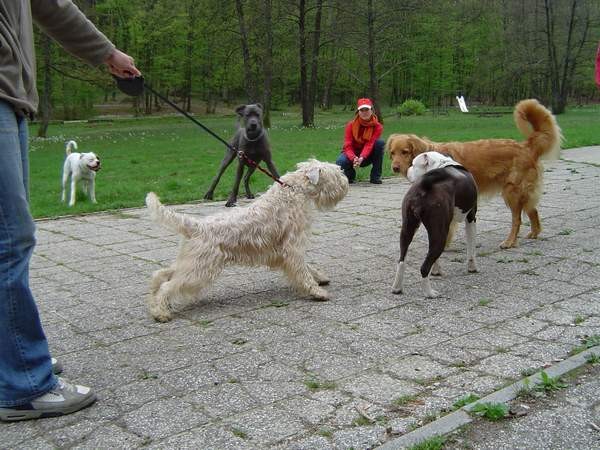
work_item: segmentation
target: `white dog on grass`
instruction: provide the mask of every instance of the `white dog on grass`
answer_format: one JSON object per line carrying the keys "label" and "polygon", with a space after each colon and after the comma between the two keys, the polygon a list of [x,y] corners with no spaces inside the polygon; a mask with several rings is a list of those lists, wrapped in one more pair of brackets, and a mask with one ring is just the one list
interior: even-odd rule
{"label": "white dog on grass", "polygon": [[101,166],[98,156],[94,152],[82,153],[72,152],[77,149],[77,143],[72,140],[66,143],[66,157],[63,168],[62,185],[62,202],[66,202],[66,187],[70,176],[71,179],[70,196],[69,207],[74,206],[76,199],[76,188],[77,182],[81,180],[84,185],[84,189],[87,193],[89,198],[93,203],[97,203],[95,196],[95,182],[96,172],[100,170]]}
{"label": "white dog on grass", "polygon": [[195,301],[200,290],[214,282],[227,264],[254,266],[264,266],[284,272],[293,287],[317,300],[329,300],[329,293],[320,286],[330,283],[327,277],[305,262],[305,255],[314,207],[323,210],[332,209],[348,192],[348,181],[338,165],[312,160],[297,164],[297,170],[286,174],[281,179],[285,186],[275,184],[264,194],[247,207],[239,208],[200,219],[177,213],[163,206],[154,192],[146,196],[146,204],[153,219],[184,236],[178,257],[169,268],[160,270],[153,274],[148,302],[150,314],[158,321],[165,322],[171,320],[173,311]]}

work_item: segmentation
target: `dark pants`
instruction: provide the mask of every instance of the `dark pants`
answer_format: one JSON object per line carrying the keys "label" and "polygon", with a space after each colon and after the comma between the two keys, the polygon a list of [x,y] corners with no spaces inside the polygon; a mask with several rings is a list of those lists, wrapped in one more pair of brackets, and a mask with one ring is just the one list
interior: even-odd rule
{"label": "dark pants", "polygon": [[[370,181],[375,181],[381,179],[383,158],[385,142],[384,140],[378,139],[374,145],[371,154],[361,163],[360,167],[365,167],[371,164],[373,165],[370,175]],[[342,168],[349,181],[355,181],[356,173],[352,163],[345,154],[342,152],[336,161],[336,164]]]}

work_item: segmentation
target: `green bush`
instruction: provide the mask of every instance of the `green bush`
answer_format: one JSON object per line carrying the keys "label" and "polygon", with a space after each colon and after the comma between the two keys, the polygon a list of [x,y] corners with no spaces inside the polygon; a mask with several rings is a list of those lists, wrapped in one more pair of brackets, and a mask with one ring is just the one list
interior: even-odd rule
{"label": "green bush", "polygon": [[421,101],[412,99],[408,99],[398,107],[397,111],[399,116],[423,115],[426,111],[426,107]]}

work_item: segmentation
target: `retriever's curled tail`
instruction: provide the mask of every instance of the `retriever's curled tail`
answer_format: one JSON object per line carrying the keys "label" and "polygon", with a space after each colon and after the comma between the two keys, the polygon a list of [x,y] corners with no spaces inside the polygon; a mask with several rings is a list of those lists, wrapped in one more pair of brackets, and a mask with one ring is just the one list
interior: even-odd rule
{"label": "retriever's curled tail", "polygon": [[553,114],[535,99],[527,99],[519,102],[516,106],[514,112],[514,119],[517,127],[526,138],[530,149],[534,152],[536,159],[542,158],[547,159],[557,159],[559,155],[562,138],[561,130],[557,123]]}
{"label": "retriever's curled tail", "polygon": [[175,232],[181,234],[187,238],[191,237],[193,233],[197,229],[195,220],[183,214],[177,213],[162,205],[159,199],[155,193],[151,192],[146,195],[146,205],[150,213],[151,218],[156,222],[161,224]]}

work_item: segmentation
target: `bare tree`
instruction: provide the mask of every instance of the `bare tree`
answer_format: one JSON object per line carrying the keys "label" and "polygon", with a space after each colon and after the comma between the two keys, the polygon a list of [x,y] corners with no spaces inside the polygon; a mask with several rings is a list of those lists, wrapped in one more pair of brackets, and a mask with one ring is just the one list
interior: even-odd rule
{"label": "bare tree", "polygon": [[272,96],[273,62],[273,38],[272,15],[272,0],[263,0],[263,17],[265,29],[265,42],[263,62],[264,84],[263,101],[264,119],[264,125],[269,129],[271,125],[271,100]]}
{"label": "bare tree", "polygon": [[544,0],[545,26],[545,33],[547,41],[549,76],[552,89],[552,109],[555,114],[562,114],[565,110],[571,88],[574,74],[578,59],[586,41],[590,22],[590,16],[588,8],[578,0],[571,0],[568,6],[568,21],[566,25],[566,30],[559,30],[560,24],[557,16],[562,16],[562,11],[556,12],[554,2],[550,0]]}
{"label": "bare tree", "polygon": [[236,0],[236,8],[240,31],[240,37],[244,69],[244,86],[249,103],[255,102],[258,97],[256,90],[256,84],[254,80],[251,63],[250,54],[250,50],[248,34],[245,21],[243,7],[243,0]]}

